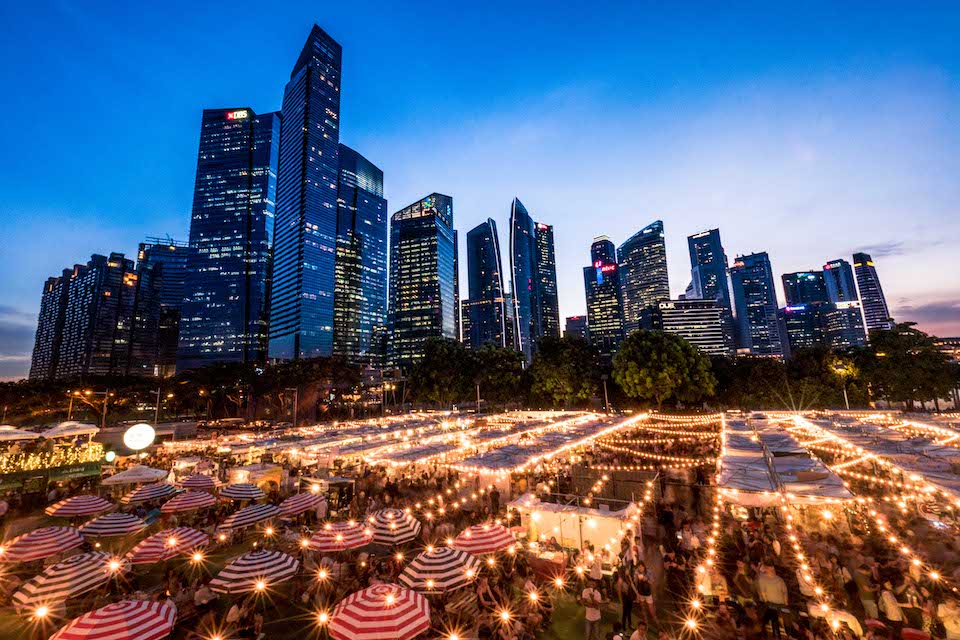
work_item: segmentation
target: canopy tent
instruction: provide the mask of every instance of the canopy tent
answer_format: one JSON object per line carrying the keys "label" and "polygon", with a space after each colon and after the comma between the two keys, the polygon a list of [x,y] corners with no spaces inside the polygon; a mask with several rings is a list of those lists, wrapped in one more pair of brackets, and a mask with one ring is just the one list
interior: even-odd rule
{"label": "canopy tent", "polygon": [[0,442],[22,441],[29,440],[34,440],[42,436],[38,433],[20,429],[10,425],[0,425]]}
{"label": "canopy tent", "polygon": [[64,421],[38,435],[47,439],[56,438],[60,438],[75,437],[81,435],[96,435],[101,430],[94,425],[82,423],[74,421]]}
{"label": "canopy tent", "polygon": [[620,539],[624,530],[629,527],[639,532],[640,528],[639,517],[640,509],[636,503],[627,503],[624,508],[616,511],[542,501],[534,494],[526,493],[507,505],[520,513],[522,526],[526,529],[530,538],[542,542],[555,538],[558,543],[565,548],[582,549],[588,541],[600,548],[609,544],[612,552],[618,554],[620,550]]}
{"label": "canopy tent", "polygon": [[149,467],[142,465],[136,465],[124,471],[104,479],[101,483],[102,485],[111,486],[127,484],[139,484],[156,482],[167,477],[168,472],[163,470]]}

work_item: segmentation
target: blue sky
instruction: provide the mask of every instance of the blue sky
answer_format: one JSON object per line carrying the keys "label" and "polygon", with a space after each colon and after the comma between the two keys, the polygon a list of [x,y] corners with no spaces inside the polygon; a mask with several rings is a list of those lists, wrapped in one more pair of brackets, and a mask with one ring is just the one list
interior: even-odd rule
{"label": "blue sky", "polygon": [[245,105],[262,112],[279,108],[285,81],[312,23],[317,22],[344,45],[341,139],[383,168],[391,212],[434,190],[452,195],[460,236],[490,215],[505,229],[511,197],[519,195],[536,219],[555,225],[562,316],[584,312],[582,273],[593,235],[606,234],[618,243],[656,218],[665,221],[671,288],[680,294],[690,280],[685,236],[718,225],[729,256],[766,249],[777,273],[812,268],[860,249],[872,251],[895,316],[942,335],[960,335],[960,283],[955,250],[960,223],[960,10],[956,3],[790,3],[773,11],[770,3],[447,3],[279,3],[276,15],[264,2],[197,3],[37,2],[0,7],[1,105],[6,143],[0,149],[0,219],[5,220],[0,273],[0,377],[17,377],[27,371],[41,289],[44,279],[96,252],[122,251],[132,255],[145,234],[187,238],[201,109]]}

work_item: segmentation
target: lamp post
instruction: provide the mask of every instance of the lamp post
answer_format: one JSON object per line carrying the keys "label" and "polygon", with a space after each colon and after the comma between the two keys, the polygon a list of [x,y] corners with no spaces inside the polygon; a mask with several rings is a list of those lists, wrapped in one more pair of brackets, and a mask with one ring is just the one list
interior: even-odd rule
{"label": "lamp post", "polygon": [[608,415],[610,412],[609,401],[608,396],[607,383],[608,375],[604,373],[601,377],[602,379],[604,391],[604,397],[605,411]]}
{"label": "lamp post", "polygon": [[294,391],[293,408],[293,418],[292,420],[293,428],[296,428],[298,423],[298,407],[299,387],[295,387],[291,388],[286,388],[285,391]]}
{"label": "lamp post", "polygon": [[849,367],[845,363],[840,360],[834,360],[833,367],[834,371],[840,379],[845,403],[846,410],[849,411],[850,409],[846,384],[846,378],[852,373]]}

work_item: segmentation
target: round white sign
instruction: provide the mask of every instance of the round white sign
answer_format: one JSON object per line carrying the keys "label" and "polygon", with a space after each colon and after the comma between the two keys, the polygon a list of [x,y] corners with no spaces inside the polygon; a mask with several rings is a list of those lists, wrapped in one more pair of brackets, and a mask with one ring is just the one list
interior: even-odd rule
{"label": "round white sign", "polygon": [[153,444],[156,435],[153,427],[145,423],[140,423],[132,426],[124,433],[123,440],[125,445],[131,450],[138,451],[146,448]]}

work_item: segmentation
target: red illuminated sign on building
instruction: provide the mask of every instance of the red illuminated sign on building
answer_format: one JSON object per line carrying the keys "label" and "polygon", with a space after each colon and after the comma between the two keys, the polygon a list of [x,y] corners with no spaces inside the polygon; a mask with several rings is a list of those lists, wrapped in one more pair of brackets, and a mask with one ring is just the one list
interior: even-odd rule
{"label": "red illuminated sign on building", "polygon": [[235,110],[237,111],[227,112],[226,115],[226,120],[239,120],[248,118],[249,114],[247,110]]}

